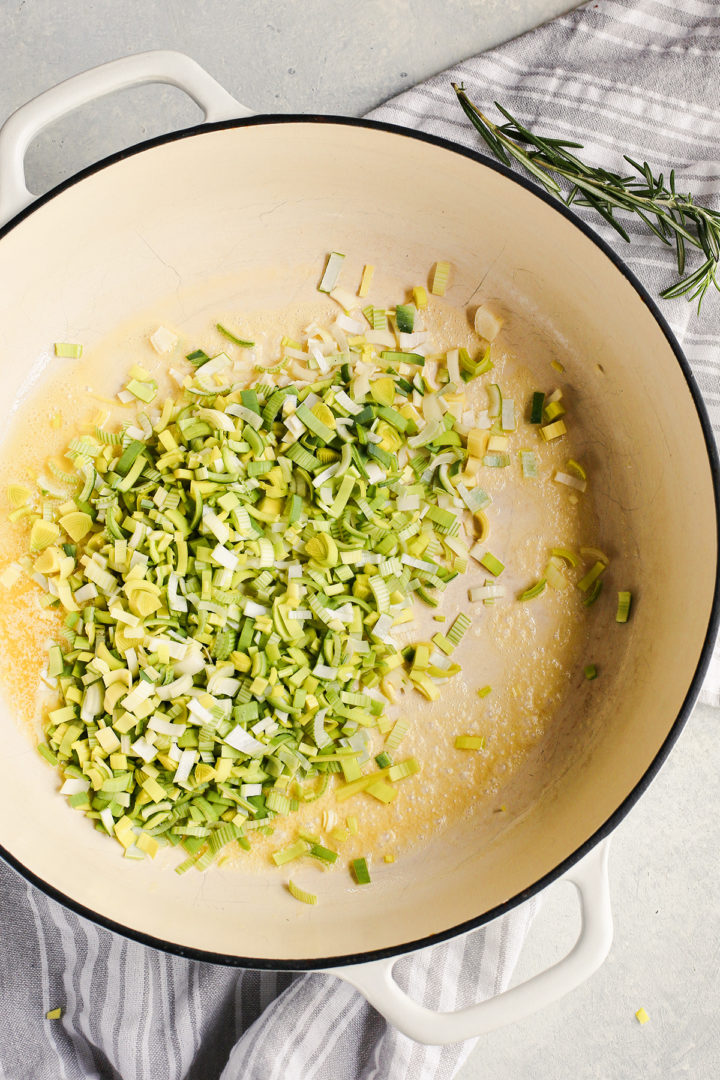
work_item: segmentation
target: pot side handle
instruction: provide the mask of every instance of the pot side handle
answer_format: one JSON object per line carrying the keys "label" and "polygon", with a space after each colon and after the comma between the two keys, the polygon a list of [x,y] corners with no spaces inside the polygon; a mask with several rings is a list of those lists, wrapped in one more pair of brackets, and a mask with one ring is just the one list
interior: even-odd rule
{"label": "pot side handle", "polygon": [[431,1045],[443,1045],[474,1038],[508,1024],[517,1022],[557,1000],[583,983],[601,966],[610,949],[613,933],[608,874],[609,840],[604,840],[559,880],[572,882],[579,895],[582,923],[576,943],[567,955],[548,969],[492,998],[454,1012],[440,1013],[417,1004],[399,987],[391,974],[397,957],[341,968],[326,970],[353,985],[387,1021],[404,1034],[420,1043]]}
{"label": "pot side handle", "polygon": [[39,95],[15,111],[0,129],[0,226],[33,201],[35,197],[27,188],[25,180],[24,159],[29,144],[43,128],[73,110],[111,92],[141,84],[158,82],[174,85],[191,97],[203,111],[207,122],[233,119],[252,114],[252,110],[240,104],[194,60],[182,53],[170,50],[154,50],[114,60],[71,77]]}

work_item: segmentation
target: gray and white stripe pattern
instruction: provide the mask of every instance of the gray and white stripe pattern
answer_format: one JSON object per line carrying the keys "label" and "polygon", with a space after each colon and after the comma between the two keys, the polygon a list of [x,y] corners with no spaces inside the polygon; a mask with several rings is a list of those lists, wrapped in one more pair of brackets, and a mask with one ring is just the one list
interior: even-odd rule
{"label": "gray and white stripe pattern", "polygon": [[[0,1038],[0,1077],[4,1080],[316,1080],[370,1080],[443,1078],[449,1080],[471,1049],[469,1042],[445,1048],[423,1047],[390,1028],[356,991],[334,977],[233,969],[173,957],[124,939],[75,915],[25,882],[15,871],[0,861],[0,1015],[4,1032]],[[427,1006],[451,1011],[492,995],[507,985],[537,905],[533,901],[481,931],[398,961],[395,972],[401,986]],[[45,1013],[61,1005],[62,1019],[47,1022]]]}
{"label": "gray and white stripe pattern", "polygon": [[[391,1029],[352,988],[332,977],[232,970],[168,956],[123,939],[74,915],[24,882],[13,870],[0,863],[0,1077],[4,1080],[311,1080],[320,1076],[340,1080],[449,1080],[470,1051],[471,1043],[442,1048],[423,1048]],[[467,61],[377,109],[371,116],[446,137],[475,148],[479,140],[454,100],[450,82],[463,80],[478,103],[500,100],[524,122],[577,137],[595,161],[619,167],[621,148],[660,169],[675,163],[679,184],[716,203],[720,168],[720,95],[714,62],[720,55],[720,10],[712,0],[599,0],[495,51]],[[475,933],[401,960],[395,968],[399,982],[417,999],[434,1008],[453,1010],[506,988],[536,907],[532,902]],[[716,427],[720,431],[720,298],[710,296],[701,321],[683,300],[665,304],[663,309],[686,351]],[[654,293],[671,281],[673,267],[667,250],[631,223],[633,242],[629,247],[595,219],[589,219]],[[720,662],[706,683],[705,699],[720,705]],[[45,1021],[45,1011],[61,1005],[62,1020]]]}

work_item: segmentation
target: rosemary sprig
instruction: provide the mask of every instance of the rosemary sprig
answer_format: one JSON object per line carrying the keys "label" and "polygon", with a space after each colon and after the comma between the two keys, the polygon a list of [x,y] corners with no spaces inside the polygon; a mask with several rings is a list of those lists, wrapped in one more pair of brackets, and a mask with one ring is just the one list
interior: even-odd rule
{"label": "rosemary sprig", "polygon": [[[625,154],[624,159],[638,175],[623,176],[598,166],[588,165],[569,150],[583,148],[583,144],[562,139],[539,136],[530,131],[496,101],[495,105],[507,122],[499,125],[492,122],[468,97],[464,87],[453,83],[460,105],[491,151],[501,161],[510,167],[513,158],[536,178],[546,190],[566,203],[591,207],[629,243],[631,238],[615,216],[615,211],[620,210],[635,214],[664,243],[675,248],[679,279],[660,293],[661,297],[668,299],[685,295],[690,300],[698,299],[698,311],[710,284],[720,291],[717,272],[720,255],[720,213],[696,202],[691,194],[676,193],[674,169],[666,185],[663,174],[655,177],[646,161],[641,165]],[[686,272],[686,245],[700,249],[704,256],[702,264]],[[556,176],[570,184],[563,187]]]}

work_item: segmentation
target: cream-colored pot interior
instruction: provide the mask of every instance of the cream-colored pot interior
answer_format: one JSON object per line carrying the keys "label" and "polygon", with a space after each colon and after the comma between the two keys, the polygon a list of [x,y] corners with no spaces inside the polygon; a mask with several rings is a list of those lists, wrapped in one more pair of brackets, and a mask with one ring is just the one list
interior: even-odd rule
{"label": "cream-colored pot interior", "polygon": [[471,824],[380,874],[371,889],[352,888],[343,873],[324,877],[322,909],[304,908],[278,887],[277,878],[222,868],[179,877],[163,862],[130,864],[55,793],[56,779],[5,707],[0,715],[0,845],[37,878],[98,916],[172,945],[238,957],[304,962],[406,945],[478,917],[526,890],[570,856],[608,820],[644,776],[676,721],[695,674],[711,615],[717,559],[713,484],[703,432],[686,380],[667,338],[631,284],[606,255],[572,223],[520,185],[462,154],[397,133],[338,122],[252,124],[190,135],[130,156],[81,180],[36,209],[0,241],[1,415],[4,427],[51,340],[97,342],[136,311],[211,302],[232,292],[233,277],[252,268],[279,267],[278,289],[313,288],[315,270],[329,249],[355,252],[411,281],[422,280],[436,258],[454,263],[454,298],[497,297],[526,314],[564,355],[566,385],[585,421],[583,450],[594,465],[594,492],[601,522],[599,538],[620,547],[635,602],[633,618],[618,636],[612,623],[594,658],[604,667],[603,694],[572,690],[554,736],[529,765],[514,806],[525,809],[508,820]]}

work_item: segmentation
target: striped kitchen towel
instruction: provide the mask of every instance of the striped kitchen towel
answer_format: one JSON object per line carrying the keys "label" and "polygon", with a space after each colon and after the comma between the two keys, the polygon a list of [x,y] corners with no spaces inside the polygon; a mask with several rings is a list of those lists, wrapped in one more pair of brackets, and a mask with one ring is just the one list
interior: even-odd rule
{"label": "striped kitchen towel", "polygon": [[[366,1080],[449,1080],[473,1044],[427,1049],[394,1032],[349,986],[331,977],[239,971],[166,956],[94,926],[50,900],[0,862],[0,1075],[6,1080]],[[490,53],[467,61],[393,100],[371,114],[375,118],[437,134],[475,148],[479,140],[456,103],[450,81],[464,81],[474,101],[487,105],[497,98],[526,124],[580,139],[593,160],[618,168],[623,150],[659,169],[675,163],[679,183],[716,202],[720,137],[720,92],[715,63],[720,56],[720,11],[710,0],[598,0]],[[395,974],[412,995],[429,1006],[447,1010],[487,997],[507,986],[534,911],[531,903],[470,935],[401,960]],[[701,321],[683,300],[664,304],[663,310],[684,345],[715,424],[720,427],[720,298],[709,296]],[[672,279],[672,263],[666,248],[629,222],[631,247],[591,217],[592,224],[624,257],[653,293]],[[706,699],[720,705],[720,664],[706,688]],[[61,1019],[44,1020],[46,1010],[61,1007]]]}

